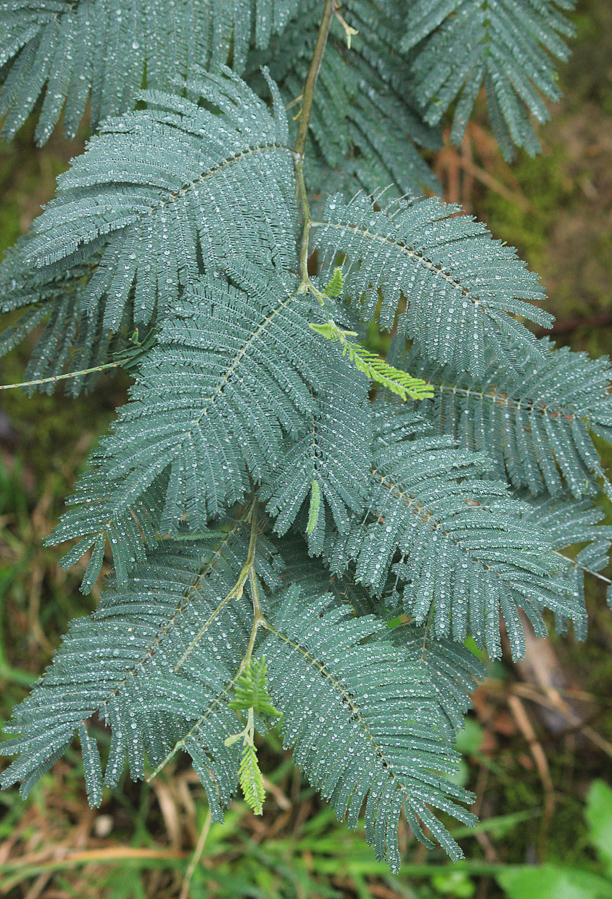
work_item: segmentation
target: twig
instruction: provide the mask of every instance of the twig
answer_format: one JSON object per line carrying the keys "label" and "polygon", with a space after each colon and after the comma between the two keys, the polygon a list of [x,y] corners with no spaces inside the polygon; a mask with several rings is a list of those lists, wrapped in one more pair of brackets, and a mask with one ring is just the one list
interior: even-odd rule
{"label": "twig", "polygon": [[188,899],[190,883],[196,868],[201,858],[212,821],[210,806],[199,837],[199,839],[188,867],[182,885],[179,899]]}
{"label": "twig", "polygon": [[460,157],[459,166],[470,176],[478,180],[490,189],[497,193],[509,202],[515,204],[524,212],[528,212],[530,208],[529,202],[523,194],[515,189],[509,189],[500,181],[484,169],[465,157]]}
{"label": "twig", "polygon": [[333,15],[335,11],[335,0],[325,0],[325,5],[309,71],[306,78],[302,95],[303,99],[301,119],[295,149],[296,154],[303,158],[314,98],[314,91],[320,69]]}
{"label": "twig", "polygon": [[232,599],[242,597],[244,587],[254,565],[257,530],[257,507],[258,501],[255,497],[251,510],[251,532],[248,552],[246,561],[241,571],[237,581],[212,614],[204,623],[175,666],[175,673],[180,668],[199,642],[209,626],[212,617],[218,615],[220,610]]}
{"label": "twig", "polygon": [[517,695],[558,712],[572,727],[575,731],[580,733],[612,759],[612,744],[588,725],[584,724],[576,713],[562,697],[562,693],[573,699],[609,706],[608,702],[600,700],[590,694],[574,690],[547,690],[543,692],[528,684],[515,684],[510,687],[502,684],[499,688],[495,681],[485,681],[478,687],[486,692],[504,694],[505,699],[508,692]]}
{"label": "twig", "polygon": [[292,804],[280,787],[265,777],[263,777],[263,781],[266,792],[269,792],[275,799],[280,809],[284,811],[288,811],[292,808]]}
{"label": "twig", "polygon": [[314,99],[314,92],[323,57],[332,19],[336,6],[335,0],[325,0],[325,5],[310,67],[304,85],[302,96],[301,119],[295,148],[296,160],[295,165],[297,185],[300,197],[304,221],[304,228],[302,238],[300,257],[300,273],[304,290],[312,288],[308,275],[308,251],[311,216],[308,201],[303,170],[304,154]]}
{"label": "twig", "polygon": [[541,328],[537,329],[536,334],[537,337],[570,334],[581,328],[606,327],[612,325],[612,313],[606,312],[593,317],[581,319],[579,318],[555,322],[550,329]]}
{"label": "twig", "polygon": [[81,376],[120,367],[120,362],[110,362],[102,365],[87,369],[70,372],[60,375],[5,385],[0,385],[0,391],[26,387],[42,385],[50,383],[55,383],[64,380],[70,379],[77,376]]}
{"label": "twig", "polygon": [[508,704],[517,723],[527,742],[541,779],[545,791],[544,802],[544,812],[541,824],[540,856],[542,855],[546,836],[555,807],[554,787],[548,765],[547,757],[541,744],[538,740],[530,720],[521,700],[516,696],[510,695],[507,699]]}

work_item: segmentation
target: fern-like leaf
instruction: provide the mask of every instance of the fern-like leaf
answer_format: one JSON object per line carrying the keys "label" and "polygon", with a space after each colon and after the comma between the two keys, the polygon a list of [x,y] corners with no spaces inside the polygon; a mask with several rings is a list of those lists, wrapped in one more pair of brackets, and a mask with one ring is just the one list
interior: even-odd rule
{"label": "fern-like leaf", "polygon": [[[581,609],[581,615],[573,616],[572,621],[576,640],[586,640],[588,622],[585,604],[585,575],[595,576],[609,588],[611,580],[600,573],[608,566],[612,535],[612,527],[601,523],[605,518],[604,509],[588,500],[576,501],[571,496],[564,495],[556,498],[526,496],[521,514],[524,520],[537,525],[546,532],[556,552],[567,554],[569,561],[569,588],[576,604]],[[569,617],[556,612],[555,617],[555,628],[558,634],[567,633]]]}
{"label": "fern-like leaf", "polygon": [[[276,517],[275,531],[283,536],[295,521],[310,494],[310,513],[306,528],[312,554],[321,554],[326,533],[330,529],[329,515],[336,529],[342,533],[348,528],[351,513],[360,514],[365,508],[368,475],[371,465],[372,420],[367,395],[367,383],[332,349],[328,372],[328,384],[321,387],[314,401],[314,408],[308,416],[305,432],[299,439],[286,440],[281,460],[266,480],[263,493],[269,514]],[[320,341],[318,351],[329,355]]]}
{"label": "fern-like leaf", "polygon": [[[222,820],[222,809],[233,796],[238,782],[239,750],[223,742],[235,730],[236,716],[229,706],[233,682],[248,642],[251,625],[249,600],[227,599],[247,556],[248,534],[240,520],[203,541],[157,548],[123,588],[112,583],[93,615],[75,620],[49,670],[30,695],[15,711],[8,731],[20,734],[2,745],[3,754],[21,755],[2,775],[3,787],[21,780],[24,796],[69,745],[75,732],[80,732],[85,761],[90,802],[99,805],[102,784],[95,737],[81,730],[95,712],[112,727],[112,739],[104,780],[109,787],[117,783],[127,756],[133,780],[144,777],[145,752],[150,764],[158,765],[178,746],[189,753],[206,789],[214,820]],[[258,574],[271,589],[279,585],[274,559],[264,541],[259,540]],[[200,631],[200,640],[193,645],[194,632]]]}
{"label": "fern-like leaf", "polygon": [[69,566],[90,547],[94,548],[82,589],[89,589],[97,577],[107,537],[113,550],[119,581],[123,580],[130,565],[143,557],[146,543],[155,542],[157,532],[176,534],[180,526],[197,531],[250,491],[252,481],[260,481],[285,458],[285,437],[296,438],[307,429],[308,416],[316,411],[313,391],[329,385],[333,369],[327,365],[321,342],[307,326],[314,306],[306,294],[296,292],[296,282],[278,278],[273,270],[251,269],[239,289],[220,279],[204,277],[195,283],[161,330],[158,345],[145,360],[128,404],[123,407],[112,435],[104,439],[92,459],[95,467],[78,482],[73,501],[77,508],[67,513],[50,537],[52,543],[84,536],[63,562]]}
{"label": "fern-like leaf", "polygon": [[308,518],[306,530],[307,535],[311,535],[314,533],[318,520],[320,508],[320,490],[319,483],[316,479],[311,480]]}
{"label": "fern-like leaf", "polygon": [[[424,188],[435,193],[442,192],[439,183],[419,152],[419,148],[440,149],[440,129],[424,124],[419,103],[415,100],[410,66],[398,50],[398,38],[403,26],[403,10],[400,3],[375,0],[349,0],[341,5],[341,18],[355,32],[348,47],[346,27],[339,17],[334,17],[318,78],[309,130],[310,136],[306,176],[311,194],[328,194],[341,190],[351,193],[361,189],[368,193],[385,188],[394,197],[410,192],[420,194]],[[289,109],[293,108],[301,94],[310,63],[321,16],[321,3],[317,0],[301,0],[298,14],[278,38],[272,40],[266,52],[251,54],[244,76],[261,97],[265,88],[258,71],[262,65],[268,65]]]}
{"label": "fern-like leaf", "polygon": [[483,477],[490,465],[485,458],[456,447],[451,438],[398,439],[393,429],[384,426],[379,433],[369,503],[371,514],[338,539],[332,553],[332,566],[340,572],[354,559],[358,578],[375,592],[383,594],[391,569],[403,584],[404,609],[418,624],[426,621],[433,609],[432,631],[439,639],[451,636],[462,643],[468,634],[494,658],[501,654],[499,615],[504,617],[514,657],[523,655],[526,647],[517,607],[522,606],[539,633],[546,633],[540,613],[545,606],[572,618],[582,614],[569,590],[563,560],[554,553],[545,532],[520,520],[520,507],[509,497],[506,485]]}
{"label": "fern-like leaf", "polygon": [[181,0],[171,4],[163,0],[55,0],[1,0],[0,68],[5,79],[0,92],[0,119],[7,116],[2,136],[11,138],[26,119],[46,87],[35,138],[40,145],[48,139],[64,108],[64,134],[74,136],[90,99],[90,122],[94,130],[103,119],[132,109],[144,80],[150,88],[169,89],[177,76],[187,78],[199,67],[217,70],[231,59],[235,71],[242,72],[251,40],[261,49],[268,45],[271,35],[281,32],[297,8],[298,0],[287,0],[273,4],[266,0],[241,0],[227,4]]}
{"label": "fern-like leaf", "polygon": [[574,9],[574,0],[458,0],[415,0],[406,12],[406,33],[402,43],[403,50],[413,50],[412,69],[417,80],[416,95],[427,106],[426,121],[437,125],[451,104],[456,101],[451,139],[460,144],[477,95],[483,85],[486,89],[489,115],[496,138],[506,159],[512,160],[515,146],[523,147],[533,156],[541,148],[530,121],[531,115],[540,123],[550,118],[545,99],[558,100],[560,96],[556,71],[550,57],[565,61],[569,54],[563,39],[574,35],[574,27],[562,13]]}
{"label": "fern-like leaf", "polygon": [[366,834],[378,857],[386,859],[393,871],[399,870],[400,860],[397,844],[397,824],[403,807],[414,834],[428,846],[433,844],[422,832],[423,823],[454,859],[462,856],[460,849],[430,809],[430,805],[470,824],[474,817],[456,803],[469,801],[469,795],[442,777],[455,770],[456,763],[451,745],[436,726],[436,705],[425,667],[412,663],[387,640],[378,639],[387,628],[373,616],[354,618],[341,608],[331,608],[329,595],[305,605],[297,588],[289,589],[261,649],[268,661],[268,683],[275,705],[283,712],[282,731],[285,746],[295,745],[294,757],[310,780],[333,805],[340,819],[348,817],[349,826],[356,827],[364,801]]}
{"label": "fern-like leaf", "polygon": [[348,204],[339,194],[328,201],[323,221],[315,223],[316,246],[334,266],[337,254],[345,254],[344,278],[347,294],[357,305],[360,315],[366,320],[373,317],[382,292],[380,323],[384,329],[392,329],[403,295],[408,307],[399,317],[399,332],[417,340],[430,358],[478,374],[484,370],[486,348],[495,348],[505,358],[516,344],[535,349],[535,338],[511,316],[520,315],[547,326],[551,317],[527,301],[540,301],[545,297],[539,280],[517,257],[515,251],[492,239],[485,226],[465,215],[455,216],[461,209],[432,198],[392,202],[383,211],[375,211],[372,200],[360,193]]}
{"label": "fern-like leaf", "polygon": [[[155,92],[144,94],[148,108],[107,121],[86,151],[58,181],[58,194],[36,221],[5,276],[0,268],[0,280],[18,285],[35,270],[30,290],[62,278],[77,265],[90,265],[91,272],[78,308],[92,318],[101,317],[104,330],[118,331],[128,311],[131,324],[146,325],[156,316],[159,320],[203,268],[213,272],[248,263],[264,264],[266,260],[286,269],[295,267],[296,213],[292,153],[288,148],[287,121],[275,86],[269,82],[275,101],[272,111],[239,80],[227,72],[218,76],[203,76],[187,85],[192,99]],[[24,299],[20,292],[14,302]]]}
{"label": "fern-like leaf", "polygon": [[[438,706],[438,726],[451,740],[463,726],[465,713],[471,708],[471,695],[485,675],[485,668],[478,658],[463,645],[449,638],[437,638],[429,625],[417,625],[404,614],[401,606],[396,606],[397,596],[376,597],[355,579],[353,566],[341,576],[329,572],[320,561],[311,558],[302,538],[287,536],[278,548],[285,564],[280,578],[286,582],[299,584],[304,604],[308,605],[327,592],[334,598],[334,604],[352,612],[355,616],[375,615],[386,623],[388,630],[380,634],[381,639],[390,639],[393,644],[407,653],[412,663],[425,664]],[[591,531],[588,539],[603,539]]]}
{"label": "fern-like leaf", "polygon": [[245,710],[252,709],[257,714],[277,717],[281,714],[273,705],[268,691],[267,678],[267,666],[265,656],[260,659],[251,659],[235,682],[234,687],[234,697],[229,704],[230,708],[237,710]]}
{"label": "fern-like leaf", "polygon": [[356,368],[371,380],[404,399],[422,400],[433,396],[433,389],[424,381],[394,367],[378,356],[365,348],[361,344],[350,342],[347,338],[351,336],[357,336],[356,332],[341,330],[334,321],[331,320],[324,324],[310,324],[310,328],[320,335],[333,342],[339,342],[342,347],[342,356],[347,355]]}
{"label": "fern-like leaf", "polygon": [[263,777],[259,765],[255,746],[251,743],[246,742],[243,747],[239,770],[240,785],[246,802],[255,814],[260,815],[263,813],[263,802],[265,798],[265,790],[263,782]]}
{"label": "fern-like leaf", "polygon": [[[26,369],[25,380],[30,381],[59,377],[66,371],[79,371],[106,364],[126,348],[129,334],[134,332],[133,308],[128,304],[122,321],[114,334],[103,329],[100,312],[89,316],[84,299],[86,282],[94,270],[95,263],[74,265],[69,269],[50,276],[34,273],[23,264],[22,253],[27,244],[27,239],[22,239],[8,253],[0,268],[0,311],[11,314],[11,322],[0,335],[0,357],[9,351],[40,325],[44,324]],[[73,377],[66,385],[68,392],[75,396],[84,389],[91,390],[100,375],[95,374]],[[51,393],[56,388],[53,380],[37,387],[42,392]]]}
{"label": "fern-like leaf", "polygon": [[427,379],[434,387],[435,397],[433,404],[427,404],[419,411],[430,415],[436,432],[453,435],[463,446],[490,454],[500,477],[507,477],[516,489],[526,488],[534,495],[546,493],[559,498],[567,488],[577,498],[598,493],[600,478],[608,496],[612,495],[612,488],[604,472],[590,432],[612,443],[612,369],[606,357],[595,360],[566,348],[555,349],[547,340],[542,340],[539,356],[525,355],[516,359],[512,369],[497,359],[491,360],[482,377],[474,378],[455,372],[451,367],[439,368],[414,351],[405,362],[406,369]]}

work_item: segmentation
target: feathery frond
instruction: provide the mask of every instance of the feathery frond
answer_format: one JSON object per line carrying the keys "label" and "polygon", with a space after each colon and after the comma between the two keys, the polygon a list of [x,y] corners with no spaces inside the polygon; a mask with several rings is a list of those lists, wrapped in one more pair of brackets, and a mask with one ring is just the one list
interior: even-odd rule
{"label": "feathery frond", "polygon": [[262,772],[259,767],[256,749],[252,742],[244,742],[239,769],[240,784],[246,802],[255,814],[259,815],[263,814],[263,803],[265,796],[265,791]]}
{"label": "feathery frond", "polygon": [[[96,712],[112,729],[112,741],[103,781],[108,787],[116,784],[128,758],[132,779],[144,778],[145,753],[150,765],[159,765],[178,742],[190,754],[207,793],[214,820],[219,820],[238,784],[239,750],[224,743],[239,721],[229,705],[233,695],[232,684],[247,645],[250,629],[250,603],[245,599],[226,600],[245,560],[249,539],[240,520],[202,541],[158,547],[123,588],[112,582],[93,615],[75,620],[51,666],[26,700],[16,709],[8,731],[19,735],[1,745],[3,754],[21,754],[2,775],[3,787],[21,780],[24,795],[67,748],[78,730],[87,760],[88,791],[91,804],[100,804],[103,776],[93,727],[85,738],[81,729]],[[272,590],[279,586],[276,565],[264,541],[259,541],[258,573]],[[194,633],[204,625],[200,641],[191,646]]]}
{"label": "feathery frond", "polygon": [[388,630],[380,634],[381,639],[389,640],[407,653],[411,662],[425,664],[438,705],[438,726],[451,740],[463,726],[465,713],[472,707],[470,697],[478,683],[485,675],[484,665],[468,648],[450,638],[436,638],[429,624],[417,625],[403,614],[403,609],[395,604],[397,596],[374,597],[363,584],[356,581],[352,565],[342,576],[330,573],[323,563],[309,557],[302,537],[287,537],[280,544],[279,551],[284,561],[281,579],[285,582],[299,584],[303,601],[306,606],[324,594],[332,595],[336,605],[351,610],[357,617],[375,615],[386,623]]}
{"label": "feathery frond", "polygon": [[275,704],[283,713],[281,728],[285,747],[295,744],[294,757],[312,783],[331,802],[340,819],[348,817],[349,826],[355,827],[364,801],[366,834],[378,857],[386,859],[394,872],[401,866],[396,837],[398,820],[403,807],[414,834],[426,845],[433,846],[422,830],[423,823],[454,859],[463,853],[430,809],[430,805],[469,824],[474,817],[456,803],[470,801],[469,794],[444,779],[439,772],[453,772],[456,764],[451,746],[436,726],[436,704],[425,668],[408,660],[389,640],[378,639],[387,628],[373,616],[350,618],[342,608],[331,608],[329,595],[304,605],[297,587],[289,589],[261,648],[268,661],[268,684]]}
{"label": "feathery frond", "polygon": [[89,590],[99,571],[107,537],[112,549],[120,582],[134,562],[143,559],[145,545],[155,541],[157,533],[177,533],[179,526],[201,531],[207,522],[247,495],[253,482],[261,481],[283,458],[285,436],[299,437],[308,427],[308,415],[316,411],[313,391],[330,383],[320,340],[307,326],[314,307],[306,294],[296,293],[297,283],[276,276],[273,269],[252,269],[237,287],[220,278],[202,276],[193,286],[160,331],[159,343],[146,358],[128,404],[122,408],[112,436],[104,438],[91,459],[95,467],[79,480],[72,503],[77,507],[66,514],[49,539],[54,543],[77,537],[83,538],[62,562],[69,566],[89,548],[94,548],[82,589]]}
{"label": "feathery frond", "polygon": [[406,372],[395,368],[360,344],[348,341],[347,337],[357,337],[357,332],[341,330],[331,318],[324,324],[309,324],[310,328],[332,342],[338,342],[342,348],[342,355],[347,356],[359,371],[366,375],[366,377],[404,399],[422,400],[433,396],[433,390],[424,380],[411,376]]}
{"label": "feathery frond", "polygon": [[399,317],[398,330],[418,342],[432,359],[478,374],[484,370],[486,349],[493,348],[504,358],[513,351],[515,345],[534,348],[535,338],[511,316],[520,315],[545,326],[551,323],[550,317],[528,301],[540,301],[545,297],[539,280],[517,257],[515,251],[492,239],[485,226],[468,216],[456,216],[461,208],[435,199],[413,199],[409,201],[391,201],[383,211],[376,211],[372,199],[358,193],[348,204],[340,195],[332,197],[327,204],[323,221],[315,222],[315,245],[328,263],[335,265],[337,254],[346,254],[343,269],[346,292],[358,306],[359,313],[365,320],[373,317],[382,294],[380,325],[390,331],[399,310],[401,297],[405,297],[407,308]]}
{"label": "feathery frond", "polygon": [[267,686],[267,667],[264,657],[260,660],[251,658],[234,681],[234,699],[229,702],[230,709],[247,711],[247,723],[244,730],[225,739],[225,745],[230,746],[242,740],[243,744],[239,773],[240,783],[246,803],[258,815],[262,814],[265,789],[254,740],[255,714],[278,717],[282,714],[272,705]]}
{"label": "feathery frond", "polygon": [[[286,440],[280,462],[266,479],[262,494],[267,501],[267,513],[276,518],[275,531],[282,536],[294,522],[310,493],[310,512],[306,530],[311,552],[318,555],[322,552],[325,536],[330,527],[328,511],[337,530],[342,533],[348,528],[350,513],[361,514],[365,507],[368,473],[371,467],[372,422],[365,379],[356,375],[335,349],[331,354],[327,383],[313,400],[313,409],[307,417],[303,436]],[[318,352],[329,353],[319,341]]]}
{"label": "feathery frond", "polygon": [[488,466],[486,457],[456,447],[451,437],[425,437],[406,442],[384,425],[379,433],[368,504],[371,513],[335,542],[331,555],[333,570],[341,571],[354,559],[358,578],[375,592],[382,595],[391,570],[402,584],[404,609],[418,624],[426,621],[433,609],[433,635],[463,642],[468,634],[494,658],[501,654],[499,616],[503,616],[515,658],[524,654],[525,645],[517,607],[522,606],[539,632],[545,631],[540,612],[545,606],[569,617],[581,614],[568,592],[564,561],[553,553],[551,544],[544,532],[520,520],[519,508],[503,483],[483,478]]}
{"label": "feathery frond", "polygon": [[229,704],[233,710],[245,710],[252,709],[257,714],[263,714],[277,718],[280,714],[272,704],[267,685],[267,667],[265,658],[259,659],[251,659],[234,683],[234,697]]}
{"label": "feathery frond", "polygon": [[[527,497],[520,515],[523,519],[538,526],[546,532],[556,552],[565,554],[568,549],[574,548],[569,558],[569,581],[568,588],[582,613],[571,618],[577,640],[586,640],[588,623],[585,602],[584,579],[587,574],[595,576],[610,588],[610,580],[599,573],[609,564],[610,548],[612,544],[612,526],[600,524],[606,517],[603,509],[588,500],[577,501],[567,494],[557,498],[543,497]],[[558,634],[566,634],[569,618],[555,612],[555,629]],[[579,552],[575,552],[575,546],[585,544]]]}
{"label": "feathery frond", "polygon": [[392,621],[391,640],[395,645],[405,649],[409,658],[415,662],[421,661],[427,669],[439,708],[439,727],[454,739],[457,733],[464,727],[466,714],[472,706],[471,697],[479,683],[485,676],[485,668],[481,661],[466,647],[450,638],[435,638],[429,625],[419,626],[406,620],[404,615],[398,620]]}
{"label": "feathery frond", "polygon": [[150,88],[169,89],[177,78],[189,78],[199,66],[217,71],[231,60],[235,72],[242,72],[251,40],[260,48],[267,48],[271,35],[281,33],[298,8],[298,0],[239,0],[231,3],[149,0],[1,0],[0,7],[2,30],[0,37],[0,69],[4,82],[0,91],[0,119],[7,115],[2,137],[12,138],[45,92],[35,138],[40,145],[49,138],[64,109],[64,134],[73,138],[90,99],[90,125],[95,129],[103,119],[132,109],[144,82]]}
{"label": "feathery frond", "polygon": [[529,119],[532,115],[539,123],[549,119],[546,100],[559,100],[561,96],[552,57],[565,61],[570,54],[563,39],[574,35],[574,27],[562,12],[574,9],[576,0],[417,0],[410,4],[406,14],[406,32],[401,45],[403,50],[412,52],[412,68],[416,81],[416,96],[428,108],[424,118],[432,125],[438,124],[449,107],[456,101],[451,138],[455,143],[460,143],[480,89],[486,87],[489,115],[495,136],[506,159],[514,158],[514,146],[525,148],[530,155],[535,155],[541,147]]}
{"label": "feathery frond", "polygon": [[452,367],[440,368],[415,351],[404,361],[407,370],[423,377],[433,386],[436,395],[433,404],[423,406],[420,411],[431,416],[435,430],[442,434],[451,434],[463,445],[473,450],[487,453],[494,461],[498,475],[507,478],[515,488],[526,488],[534,495],[546,493],[559,498],[567,487],[576,498],[598,493],[600,478],[607,494],[612,496],[612,487],[603,470],[590,431],[612,444],[612,369],[607,358],[594,359],[565,347],[557,349],[547,340],[541,340],[539,356],[525,354],[515,360],[511,369],[500,358],[491,359],[480,379],[454,371]]}
{"label": "feathery frond", "polygon": [[469,649],[449,638],[436,638],[429,624],[417,625],[403,614],[403,610],[395,605],[396,597],[376,598],[363,584],[355,581],[353,568],[341,575],[333,574],[319,561],[310,557],[303,539],[289,534],[281,543],[279,549],[284,562],[281,578],[284,582],[299,584],[303,604],[307,606],[324,594],[329,593],[337,606],[351,610],[355,616],[375,615],[385,622],[389,630],[380,635],[381,639],[389,639],[397,646],[407,652],[411,661],[424,664],[427,669],[438,705],[438,726],[451,739],[464,726],[464,716],[471,706],[470,698],[478,681],[484,677],[485,671],[483,664]]}
{"label": "feathery frond", "polygon": [[[460,140],[480,85],[486,85],[493,124],[506,156],[518,145],[537,149],[528,114],[546,118],[542,96],[557,96],[549,54],[563,58],[569,0],[416,0],[407,7],[401,0],[231,0],[0,0],[0,118],[11,136],[44,94],[36,139],[45,141],[64,109],[65,129],[74,134],[88,102],[99,132],[59,182],[57,195],[0,266],[0,311],[11,317],[0,339],[0,356],[35,329],[41,334],[22,387],[49,390],[66,375],[75,394],[104,369],[122,365],[136,380],[110,434],[102,439],[49,543],[78,539],[62,562],[66,567],[91,550],[82,590],[92,589],[109,545],[115,566],[97,612],[74,623],[43,679],[15,712],[2,753],[18,756],[1,778],[3,787],[21,781],[24,796],[79,735],[90,804],[100,804],[103,784],[115,785],[127,760],[133,779],[156,773],[179,751],[187,751],[206,790],[213,820],[219,820],[240,783],[249,807],[261,814],[266,793],[255,744],[256,730],[277,726],[313,785],[353,827],[364,811],[367,839],[396,872],[400,865],[396,828],[403,809],[414,834],[429,847],[437,840],[454,859],[462,853],[434,812],[472,823],[467,794],[446,777],[457,766],[454,745],[483,666],[466,645],[468,634],[493,657],[500,655],[503,618],[515,659],[525,651],[521,607],[542,636],[544,608],[553,610],[557,629],[585,635],[584,573],[602,574],[612,538],[592,500],[602,486],[612,496],[592,436],[612,442],[611,365],[537,340],[520,319],[549,325],[541,283],[509,249],[457,206],[411,194],[440,187],[418,150],[439,145],[441,117],[456,102],[453,139]],[[374,320],[395,335],[386,360],[365,348],[366,327]],[[110,754],[102,760],[95,716],[112,730]]]}
{"label": "feathery frond", "polygon": [[18,294],[13,303],[24,303],[20,285],[24,275],[35,270],[30,289],[34,303],[38,285],[42,291],[38,301],[53,303],[53,290],[77,267],[91,266],[88,282],[78,300],[79,312],[93,319],[101,317],[103,330],[116,332],[125,322],[127,308],[131,325],[145,325],[163,316],[202,269],[213,272],[251,263],[295,269],[296,213],[292,151],[288,149],[287,121],[275,86],[269,81],[274,100],[272,111],[242,83],[228,72],[218,76],[203,76],[187,85],[192,99],[154,92],[143,94],[148,108],[106,122],[73,167],[58,180],[58,194],[32,226],[30,234],[10,261],[10,270],[0,276],[5,281],[15,281]]}
{"label": "feathery frond", "polygon": [[[11,322],[0,335],[0,357],[9,351],[40,325],[45,323],[26,369],[25,380],[29,381],[62,376],[65,370],[79,371],[106,364],[126,347],[128,334],[134,333],[133,310],[127,303],[122,323],[113,334],[103,329],[100,315],[88,316],[84,302],[85,284],[95,268],[93,264],[76,265],[51,277],[36,275],[24,264],[21,255],[28,239],[21,239],[8,253],[0,268],[0,312],[11,313]],[[99,377],[94,373],[85,377],[77,376],[66,385],[71,396],[92,388]],[[50,381],[37,389],[50,394],[56,386]]]}
{"label": "feathery frond", "polygon": [[[341,6],[342,19],[355,31],[348,48],[346,29],[338,17],[334,17],[318,79],[309,131],[310,139],[306,171],[307,183],[312,194],[364,190],[368,193],[385,188],[392,195],[400,196],[408,192],[421,193],[424,187],[438,194],[441,190],[438,180],[422,158],[419,149],[438,150],[442,144],[439,129],[425,124],[411,88],[412,78],[409,65],[398,50],[398,37],[403,27],[403,11],[400,4],[370,0],[350,0]],[[264,87],[258,70],[263,65],[268,65],[289,110],[296,108],[310,63],[321,16],[321,0],[301,0],[298,14],[264,52],[251,54],[244,77],[261,96]]]}

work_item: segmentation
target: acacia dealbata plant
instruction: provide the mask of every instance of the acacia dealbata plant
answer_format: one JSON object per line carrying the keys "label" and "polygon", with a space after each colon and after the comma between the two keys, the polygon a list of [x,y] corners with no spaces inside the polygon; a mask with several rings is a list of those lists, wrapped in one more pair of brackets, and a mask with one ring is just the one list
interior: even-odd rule
{"label": "acacia dealbata plant", "polygon": [[[437,197],[440,188],[425,159],[441,146],[441,125],[451,122],[451,140],[460,143],[477,97],[484,92],[492,128],[505,157],[539,151],[533,122],[547,119],[547,101],[559,98],[555,61],[565,59],[571,0],[172,0],[0,0],[0,110],[7,139],[35,112],[37,142],[43,143],[61,119],[68,138],[86,115],[95,135],[58,181],[57,193],[0,268],[0,304],[7,316],[3,352],[37,330],[25,389],[51,392],[61,379],[71,395],[90,390],[104,370],[124,366],[134,378],[129,400],[99,443],[48,543],[73,542],[63,566],[90,554],[82,590],[91,591],[108,552],[114,565],[95,613],[74,621],[50,667],[15,711],[2,752],[17,756],[1,778],[5,787],[20,781],[24,797],[79,735],[90,803],[100,805],[103,787],[116,785],[127,762],[133,779],[153,776],[180,751],[191,756],[216,822],[240,786],[255,812],[265,800],[254,735],[276,726],[308,779],[352,827],[364,816],[367,839],[394,872],[399,869],[398,820],[403,810],[414,835],[429,847],[439,842],[454,860],[462,853],[443,822],[472,823],[471,795],[448,778],[456,769],[455,739],[483,669],[480,656],[500,657],[504,627],[514,659],[525,653],[524,620],[541,636],[549,625],[585,637],[584,573],[605,567],[610,537],[597,497],[612,494],[592,436],[612,442],[611,365],[535,337],[523,322],[551,325],[540,279],[482,224]],[[364,347],[365,332],[372,322],[393,336],[386,361]],[[98,745],[100,721],[112,731],[103,767]]]}

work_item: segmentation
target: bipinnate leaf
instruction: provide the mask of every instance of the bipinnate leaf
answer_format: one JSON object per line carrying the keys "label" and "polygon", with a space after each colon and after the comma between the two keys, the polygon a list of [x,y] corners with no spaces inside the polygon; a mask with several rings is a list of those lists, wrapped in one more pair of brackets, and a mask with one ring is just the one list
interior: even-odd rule
{"label": "bipinnate leaf", "polygon": [[532,303],[545,299],[539,278],[517,257],[515,250],[494,239],[483,224],[466,215],[457,215],[462,209],[432,197],[392,201],[379,210],[375,199],[358,193],[349,203],[339,194],[329,199],[322,220],[314,223],[315,245],[329,264],[335,265],[338,253],[344,255],[343,271],[345,291],[361,318],[367,321],[373,318],[381,299],[379,322],[382,328],[391,330],[404,298],[407,309],[399,315],[398,330],[407,337],[416,340],[430,359],[479,375],[484,371],[487,351],[493,351],[503,358],[520,347],[538,353],[538,347],[532,334],[512,316],[519,315],[547,327],[552,318]]}
{"label": "bipinnate leaf", "polygon": [[397,844],[397,825],[402,808],[415,835],[427,845],[434,845],[421,829],[423,824],[453,858],[461,858],[461,850],[432,812],[430,805],[470,824],[474,817],[457,803],[469,801],[470,796],[442,776],[456,769],[455,753],[437,726],[437,706],[425,666],[411,661],[388,640],[378,639],[386,630],[384,623],[372,615],[355,618],[334,604],[330,595],[305,604],[297,587],[292,587],[285,596],[262,648],[268,662],[268,684],[274,703],[283,713],[281,729],[285,746],[295,745],[294,757],[309,779],[333,805],[340,819],[348,818],[349,826],[356,827],[364,802],[366,835],[379,858],[386,858],[393,872],[399,870],[400,860]]}

